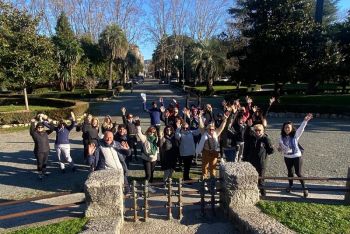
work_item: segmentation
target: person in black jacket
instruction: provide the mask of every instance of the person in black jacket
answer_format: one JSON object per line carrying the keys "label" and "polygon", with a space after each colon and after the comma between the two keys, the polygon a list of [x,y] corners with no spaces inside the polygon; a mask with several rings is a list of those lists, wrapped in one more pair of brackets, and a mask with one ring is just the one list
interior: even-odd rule
{"label": "person in black jacket", "polygon": [[[137,137],[137,129],[135,123],[134,116],[130,113],[126,114],[126,108],[124,107],[121,108],[123,123],[125,126],[127,131],[128,141],[128,145],[133,149],[134,153],[134,160],[136,161],[138,160],[137,155],[137,148],[138,144]],[[130,159],[131,160],[132,158],[132,154]]]}
{"label": "person in black jacket", "polygon": [[172,178],[172,175],[175,170],[179,153],[179,149],[177,140],[175,138],[175,132],[172,126],[168,126],[164,128],[164,136],[161,140],[160,154],[161,162],[161,167],[164,171],[163,182],[167,182],[169,178]]}
{"label": "person in black jacket", "polygon": [[[252,127],[252,120],[248,120],[248,126],[245,132],[245,136],[248,141],[245,144],[246,148],[249,149],[243,160],[251,163],[256,169],[260,177],[264,177],[265,175],[266,164],[267,160],[267,156],[274,153],[274,148],[272,145],[271,141],[264,131],[264,126],[261,124],[257,124]],[[259,178],[258,183],[259,187],[264,185],[264,180]],[[265,190],[261,188],[260,192],[262,196],[265,196],[266,194]]]}
{"label": "person in black jacket", "polygon": [[129,137],[127,134],[126,126],[124,124],[120,124],[117,129],[118,129],[116,133],[114,135],[114,141],[115,141],[118,152],[123,155],[125,161],[128,168],[129,168],[129,164],[131,160],[132,154],[132,152],[130,146],[128,142],[130,142]]}
{"label": "person in black jacket", "polygon": [[34,154],[37,161],[38,178],[42,180],[44,175],[48,175],[46,173],[46,168],[50,149],[48,135],[52,133],[54,129],[45,130],[44,127],[43,123],[39,122],[35,125],[35,119],[31,120],[30,132],[35,144],[34,150]]}

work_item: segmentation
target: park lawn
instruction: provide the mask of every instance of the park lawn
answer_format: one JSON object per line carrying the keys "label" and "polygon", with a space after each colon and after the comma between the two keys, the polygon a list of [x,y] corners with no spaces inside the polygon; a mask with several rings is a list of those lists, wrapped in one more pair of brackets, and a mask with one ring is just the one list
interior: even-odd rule
{"label": "park lawn", "polygon": [[12,234],[64,234],[73,234],[80,233],[88,220],[87,218],[76,218],[64,221],[55,224],[51,224],[43,226],[37,227],[26,228],[9,233]]}
{"label": "park lawn", "polygon": [[[5,106],[0,106],[0,112],[4,112],[19,111],[25,110],[25,106],[23,105],[3,105]],[[29,108],[32,111],[42,111],[49,110],[58,109],[58,108],[46,106],[34,106],[30,105]]]}
{"label": "park lawn", "polygon": [[[215,91],[230,90],[236,89],[236,86],[230,85],[220,85],[216,86],[213,86],[213,87]],[[195,89],[200,91],[204,91],[206,90],[206,86],[196,86]]]}
{"label": "park lawn", "polygon": [[298,233],[309,234],[329,233],[350,234],[350,206],[342,205],[331,205],[310,203],[298,202],[263,201],[260,201],[257,206],[265,213],[275,218],[280,222]]}

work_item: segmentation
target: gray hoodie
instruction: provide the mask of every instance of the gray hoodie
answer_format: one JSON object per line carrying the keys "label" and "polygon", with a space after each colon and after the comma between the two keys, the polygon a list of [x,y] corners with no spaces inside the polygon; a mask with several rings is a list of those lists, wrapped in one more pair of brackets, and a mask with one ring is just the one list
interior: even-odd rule
{"label": "gray hoodie", "polygon": [[182,128],[178,128],[176,131],[175,135],[176,139],[178,139],[180,143],[179,149],[180,151],[180,156],[194,156],[195,154],[195,145],[193,137],[195,135],[199,135],[200,133],[200,129],[194,130],[190,130],[184,131],[180,129]]}

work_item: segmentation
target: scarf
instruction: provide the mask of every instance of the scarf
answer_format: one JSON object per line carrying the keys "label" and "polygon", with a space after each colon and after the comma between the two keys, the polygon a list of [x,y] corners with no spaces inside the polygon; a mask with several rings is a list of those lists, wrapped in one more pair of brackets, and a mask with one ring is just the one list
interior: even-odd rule
{"label": "scarf", "polygon": [[151,155],[155,155],[156,154],[158,149],[157,144],[157,137],[152,135],[148,135],[150,136],[147,136],[147,140],[150,144],[151,150]]}

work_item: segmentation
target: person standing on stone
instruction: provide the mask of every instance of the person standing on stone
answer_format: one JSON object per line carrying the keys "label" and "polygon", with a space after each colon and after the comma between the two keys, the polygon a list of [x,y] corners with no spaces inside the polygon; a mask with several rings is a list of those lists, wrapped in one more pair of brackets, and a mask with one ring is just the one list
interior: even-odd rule
{"label": "person standing on stone", "polygon": [[[297,130],[292,122],[290,121],[284,123],[281,130],[281,137],[279,143],[278,151],[283,153],[285,162],[287,169],[288,173],[288,177],[293,177],[293,169],[295,170],[295,174],[299,177],[303,177],[302,172],[302,164],[303,160],[302,155],[302,148],[298,142],[309,120],[314,116],[310,113],[305,116],[304,120]],[[308,197],[308,191],[305,185],[304,180],[300,180],[303,190],[304,197]],[[289,185],[286,190],[289,194],[293,187],[293,180],[289,180]]]}
{"label": "person standing on stone", "polygon": [[[258,173],[260,178],[265,176],[265,172],[268,155],[274,154],[274,148],[269,137],[264,131],[264,126],[261,124],[257,124],[253,126],[253,122],[251,119],[246,122],[248,122],[248,126],[245,131],[245,138],[248,139],[246,147],[250,150],[248,152],[242,160],[249,162],[254,166]],[[259,178],[258,182],[258,186],[264,186],[264,180]],[[263,196],[267,195],[265,189],[261,188],[260,191],[261,195]]]}
{"label": "person standing on stone", "polygon": [[47,175],[46,170],[49,152],[50,150],[48,135],[52,133],[53,131],[52,129],[46,130],[45,131],[44,126],[42,122],[37,122],[39,123],[35,124],[36,120],[32,118],[31,122],[30,131],[30,135],[31,135],[35,145],[34,148],[34,155],[37,161],[37,165],[38,177],[41,181],[43,179],[44,175]]}
{"label": "person standing on stone", "polygon": [[73,112],[71,112],[71,123],[69,126],[63,121],[65,120],[60,120],[57,127],[50,125],[48,121],[44,121],[43,124],[48,128],[56,132],[56,134],[55,147],[60,168],[62,173],[65,173],[65,162],[68,162],[71,167],[73,172],[75,172],[76,168],[72,159],[70,152],[70,147],[69,136],[70,132],[75,126],[76,125],[75,116]]}
{"label": "person standing on stone", "polygon": [[123,170],[124,176],[125,193],[129,192],[128,179],[127,181],[128,170],[123,156],[119,152],[118,154],[117,143],[113,140],[114,138],[113,133],[109,131],[106,131],[102,140],[99,141],[99,144],[95,144],[95,141],[89,141],[87,149],[88,157],[88,161],[92,171],[96,170],[111,169],[116,169]]}

